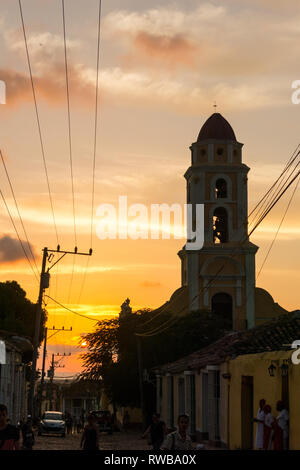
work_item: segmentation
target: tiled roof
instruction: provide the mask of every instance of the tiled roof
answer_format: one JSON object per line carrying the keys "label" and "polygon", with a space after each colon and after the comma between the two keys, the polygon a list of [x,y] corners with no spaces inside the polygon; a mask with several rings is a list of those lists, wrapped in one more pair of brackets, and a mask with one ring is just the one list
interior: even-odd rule
{"label": "tiled roof", "polygon": [[300,338],[300,311],[295,311],[283,316],[278,319],[253,328],[253,329],[230,333],[220,339],[207,347],[195,352],[176,361],[156,368],[157,371],[163,373],[179,373],[188,370],[199,369],[209,365],[219,365],[227,359],[231,359],[240,355],[257,353],[270,351],[289,350],[293,341]]}

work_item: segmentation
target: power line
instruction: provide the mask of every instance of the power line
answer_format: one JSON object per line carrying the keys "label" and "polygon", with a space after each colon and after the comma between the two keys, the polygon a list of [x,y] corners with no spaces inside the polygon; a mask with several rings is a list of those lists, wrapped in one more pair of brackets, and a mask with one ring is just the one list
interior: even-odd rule
{"label": "power line", "polygon": [[286,164],[286,165],[279,176],[272,185],[262,198],[260,200],[251,211],[248,216],[249,217],[255,212],[259,205],[267,198],[269,194],[279,181],[295,160],[299,154],[298,150],[300,145],[299,143],[297,147],[294,151],[290,158]]}
{"label": "power line", "polygon": [[258,226],[265,218],[268,214],[281,198],[287,190],[293,183],[298,177],[300,173],[300,171],[298,171],[298,172],[292,179],[288,184],[275,199],[269,206],[265,212],[261,217],[259,220],[251,230],[248,236],[249,237],[255,231]]}
{"label": "power line", "polygon": [[280,222],[274,237],[271,243],[264,259],[258,273],[256,277],[256,281],[260,275],[263,268],[267,260],[273,246],[276,240],[281,227],[284,221],[291,204],[295,194],[298,188],[300,180],[300,177],[293,191],[289,200],[286,208]]}
{"label": "power line", "polygon": [[[157,327],[150,331],[145,333],[138,333],[134,334],[137,336],[144,337],[156,336],[156,335],[161,333],[178,322],[182,317],[178,316],[186,309],[185,305],[177,314],[175,318],[171,318],[158,327]],[[191,302],[193,302],[198,296],[199,295],[194,296],[194,297]],[[145,324],[141,325],[144,326],[144,325]]]}
{"label": "power line", "polygon": [[[98,23],[97,53],[96,64],[96,77],[95,100],[95,107],[94,130],[94,135],[93,156],[92,179],[92,190],[91,213],[90,241],[90,247],[93,248],[93,234],[94,216],[95,194],[95,179],[96,165],[97,143],[98,117],[98,109],[99,87],[99,79],[100,59],[101,25],[102,0],[99,0]],[[78,303],[79,304],[85,284],[86,280],[87,273],[89,266],[89,259],[88,257],[83,276],[81,287],[79,292]]]}
{"label": "power line", "polygon": [[87,273],[89,266],[90,258],[87,258],[87,262],[85,267],[80,290],[79,289],[79,294],[77,302],[77,304],[80,304],[80,302],[83,291],[86,281]]}
{"label": "power line", "polygon": [[63,308],[71,313],[72,313],[83,318],[93,321],[96,323],[99,321],[92,318],[79,313],[67,307],[54,299],[48,295],[44,295],[58,305],[62,308]]}
{"label": "power line", "polygon": [[[74,185],[73,162],[72,142],[71,127],[71,121],[70,102],[69,83],[68,62],[67,53],[66,30],[65,7],[64,0],[62,0],[62,19],[63,27],[64,49],[65,72],[66,86],[67,108],[68,131],[69,153],[70,168],[71,184],[72,200],[73,214],[73,218],[74,240],[75,246],[77,246],[76,217],[75,212],[75,196]],[[73,260],[71,278],[69,287],[68,300],[69,304],[73,282],[75,266],[75,257],[74,255]]]}
{"label": "power line", "polygon": [[37,122],[38,131],[41,148],[42,156],[46,178],[49,197],[52,214],[53,221],[57,244],[59,243],[58,238],[58,234],[56,220],[55,218],[53,202],[51,192],[49,179],[48,172],[45,155],[44,146],[41,128],[38,108],[35,90],[31,65],[28,47],[27,40],[25,25],[23,15],[21,0],[18,0],[19,4],[20,14],[23,32],[25,46],[28,66],[33,97],[34,101],[35,111]]}
{"label": "power line", "polygon": [[96,80],[95,103],[95,109],[94,132],[94,144],[93,161],[92,184],[92,196],[91,219],[91,238],[90,245],[92,248],[93,238],[93,232],[94,210],[95,188],[95,177],[96,163],[97,141],[98,119],[98,105],[99,83],[99,75],[100,53],[101,26],[101,16],[102,2],[103,1],[99,0],[98,28],[97,50],[96,71],[97,69],[96,76]]}
{"label": "power line", "polygon": [[[271,203],[280,191],[287,183],[299,165],[299,160],[298,162],[288,176],[284,179],[282,183],[279,183],[280,180],[290,169],[295,161],[298,157],[300,153],[300,151],[298,151],[295,156],[291,158],[282,172],[275,182],[267,192],[265,196],[263,197],[261,203],[264,199],[264,203],[262,203],[260,208],[259,208],[258,212],[250,224],[251,225],[255,224],[255,222],[259,219],[266,209],[270,204],[269,198],[271,197]],[[253,213],[258,206],[254,209],[249,216]],[[276,186],[278,182],[279,184],[276,189]]]}
{"label": "power line", "polygon": [[297,164],[295,166],[290,173],[279,186],[278,188],[274,190],[270,201],[266,200],[259,212],[258,214],[251,223],[252,226],[262,217],[266,214],[268,210],[276,199],[276,198],[288,183],[291,178],[300,164],[300,159]]}
{"label": "power line", "polygon": [[0,193],[5,206],[16,234],[22,249],[26,258],[35,277],[38,283],[39,283],[39,280],[25,249],[16,226],[4,196],[2,191],[0,188]]}
{"label": "power line", "polygon": [[75,212],[75,200],[74,187],[73,164],[72,146],[71,125],[70,98],[69,88],[68,65],[67,55],[66,32],[65,9],[64,0],[62,0],[62,13],[63,27],[64,49],[65,71],[66,84],[67,104],[68,133],[69,147],[70,170],[71,178],[72,199],[73,213],[74,236],[75,246],[77,246],[76,219]]}
{"label": "power line", "polygon": [[24,224],[20,213],[17,201],[15,195],[12,183],[7,169],[3,155],[1,149],[0,150],[0,154],[2,162],[6,175],[11,191],[15,204],[19,219],[23,229],[28,246],[33,262],[34,262],[37,273],[39,273],[38,267],[37,266],[35,257],[32,250]]}

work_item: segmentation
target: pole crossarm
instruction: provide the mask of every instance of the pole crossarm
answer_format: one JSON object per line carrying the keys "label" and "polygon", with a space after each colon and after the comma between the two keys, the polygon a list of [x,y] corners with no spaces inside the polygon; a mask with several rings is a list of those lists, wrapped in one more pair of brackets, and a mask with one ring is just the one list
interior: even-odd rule
{"label": "pole crossarm", "polygon": [[[73,251],[69,251],[61,250],[59,244],[56,249],[48,249],[46,246],[43,250],[43,256],[38,300],[35,321],[35,326],[33,346],[33,350],[31,374],[28,401],[28,405],[29,411],[32,416],[36,416],[36,411],[34,407],[35,390],[37,363],[39,343],[41,325],[41,321],[43,298],[45,289],[49,287],[50,277],[49,270],[59,262],[65,255],[69,254],[76,255],[91,256],[93,252],[91,247],[88,252],[79,252],[76,246]],[[45,361],[47,338],[47,333],[48,329],[46,327],[45,332],[43,354],[43,368],[41,381],[42,387],[43,385],[44,377]],[[49,253],[59,253],[63,255],[47,269],[47,260],[49,263]],[[72,331],[64,328],[58,329],[54,327],[51,329],[55,331]],[[50,255],[50,260],[52,260],[53,255]]]}
{"label": "pole crossarm", "polygon": [[75,246],[75,250],[73,251],[66,251],[58,249],[54,250],[48,249],[48,252],[51,253],[58,253],[71,254],[75,255],[74,254],[87,256],[91,256],[93,254],[93,250],[91,249],[90,248],[89,252],[78,252]]}

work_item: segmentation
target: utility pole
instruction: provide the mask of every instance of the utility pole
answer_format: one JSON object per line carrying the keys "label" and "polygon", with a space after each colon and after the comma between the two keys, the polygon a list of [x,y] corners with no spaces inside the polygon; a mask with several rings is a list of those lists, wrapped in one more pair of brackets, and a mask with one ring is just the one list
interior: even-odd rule
{"label": "utility pole", "polygon": [[47,347],[48,331],[56,331],[50,337],[60,331],[72,331],[72,327],[68,329],[65,329],[64,326],[61,328],[55,328],[55,326],[52,327],[54,328],[45,328],[44,339],[43,353],[42,370],[40,388],[40,397],[39,404],[40,406],[39,411],[39,415],[41,415],[42,402],[43,398],[44,383],[45,375],[45,363],[47,352]]}
{"label": "utility pole", "polygon": [[[39,293],[36,312],[35,323],[35,328],[33,346],[32,364],[29,393],[28,402],[29,413],[32,417],[36,417],[36,411],[34,407],[34,395],[35,383],[37,378],[36,370],[40,333],[41,321],[42,305],[44,290],[49,287],[49,283],[50,277],[49,271],[63,258],[68,254],[79,255],[91,256],[93,252],[91,248],[88,253],[84,253],[78,252],[78,248],[75,247],[74,251],[61,251],[59,244],[56,250],[51,250],[46,247],[43,250],[42,268],[41,272],[40,281]],[[54,253],[62,253],[62,256],[48,268],[46,273],[46,264],[48,259],[49,263],[54,255]]]}
{"label": "utility pole", "polygon": [[[51,365],[49,370],[48,371],[48,375],[50,378],[50,408],[52,411],[53,399],[53,382],[55,374],[55,369],[61,367],[65,367],[64,365],[60,365],[60,363],[59,362],[54,360],[54,352],[52,355]],[[58,353],[57,356],[59,355]]]}
{"label": "utility pole", "polygon": [[52,410],[53,394],[53,382],[55,371],[54,354],[52,354],[52,359],[50,369],[48,372],[50,377],[50,410]]}
{"label": "utility pole", "polygon": [[35,330],[33,348],[32,364],[30,384],[29,397],[29,412],[31,416],[35,416],[34,409],[34,392],[36,377],[36,365],[37,361],[40,332],[41,316],[43,295],[44,289],[49,286],[49,274],[47,277],[45,276],[46,262],[48,255],[47,246],[43,249],[42,272],[41,270],[39,293],[36,313],[35,324]]}
{"label": "utility pole", "polygon": [[47,341],[48,329],[46,326],[44,336],[43,356],[42,367],[41,384],[41,396],[42,394],[42,390],[44,382],[45,370],[45,363],[46,355]]}
{"label": "utility pole", "polygon": [[143,373],[142,354],[141,341],[141,337],[137,336],[137,350],[138,360],[139,380],[140,401],[141,412],[142,410],[143,425],[145,428],[146,424],[144,404],[144,396],[143,377]]}

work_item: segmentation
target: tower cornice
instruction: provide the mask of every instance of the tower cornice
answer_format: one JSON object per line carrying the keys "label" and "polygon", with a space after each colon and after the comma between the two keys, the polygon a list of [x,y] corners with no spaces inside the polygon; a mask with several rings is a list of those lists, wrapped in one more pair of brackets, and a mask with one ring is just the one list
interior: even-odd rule
{"label": "tower cornice", "polygon": [[242,172],[246,174],[250,171],[250,169],[247,165],[242,163],[233,165],[231,164],[225,164],[221,165],[217,164],[198,163],[197,165],[191,165],[187,170],[184,175],[185,178],[188,179],[190,175],[194,174],[198,172],[199,173],[216,172],[217,169],[219,174],[220,173],[224,172],[225,173],[229,172],[234,173],[238,173]]}

